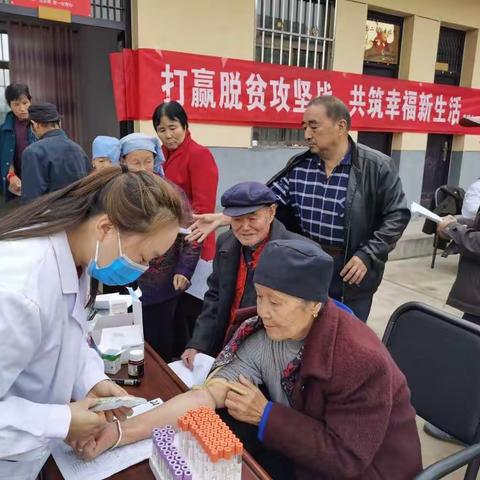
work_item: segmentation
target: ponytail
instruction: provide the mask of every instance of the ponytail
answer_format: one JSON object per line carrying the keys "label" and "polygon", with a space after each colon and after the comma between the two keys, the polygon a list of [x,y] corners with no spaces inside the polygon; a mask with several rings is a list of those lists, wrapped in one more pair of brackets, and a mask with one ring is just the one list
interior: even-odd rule
{"label": "ponytail", "polygon": [[28,204],[17,209],[0,220],[0,240],[12,240],[51,235],[76,226],[95,215],[105,213],[113,224],[121,231],[143,233],[150,231],[159,225],[172,222],[184,223],[185,205],[180,192],[167,181],[158,176],[145,172],[124,172],[120,166],[111,166],[94,173],[60,190],[43,196]]}

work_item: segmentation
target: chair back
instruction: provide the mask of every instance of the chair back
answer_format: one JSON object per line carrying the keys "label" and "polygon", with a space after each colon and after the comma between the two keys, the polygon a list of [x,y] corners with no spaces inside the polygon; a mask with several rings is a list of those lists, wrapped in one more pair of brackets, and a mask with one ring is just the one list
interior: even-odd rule
{"label": "chair back", "polygon": [[480,326],[418,302],[410,302],[399,307],[390,318],[384,335],[383,341],[397,364],[406,377],[411,393],[412,403],[418,414],[427,421],[467,444],[471,444],[480,441]]}

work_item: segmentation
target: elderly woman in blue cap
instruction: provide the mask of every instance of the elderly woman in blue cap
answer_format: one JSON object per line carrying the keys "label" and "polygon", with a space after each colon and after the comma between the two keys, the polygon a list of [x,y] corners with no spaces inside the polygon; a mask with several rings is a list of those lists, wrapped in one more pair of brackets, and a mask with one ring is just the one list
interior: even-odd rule
{"label": "elderly woman in blue cap", "polygon": [[159,139],[142,133],[133,133],[124,137],[120,140],[121,152],[121,163],[125,165],[132,171],[145,171],[154,172],[164,177],[164,174],[162,165],[164,160]]}
{"label": "elderly woman in blue cap", "polygon": [[[149,269],[139,278],[138,283],[142,292],[142,306],[144,335],[145,339],[166,362],[172,361],[173,357],[180,354],[183,349],[183,344],[178,347],[179,339],[183,337],[182,329],[176,321],[175,314],[180,295],[189,287],[191,278],[195,270],[201,251],[201,244],[184,242],[183,236],[179,235],[174,244],[164,256],[152,259],[149,265]],[[164,159],[158,138],[139,133],[134,133],[124,137],[120,140],[121,152],[121,163],[125,165],[132,171],[146,171],[164,176],[162,165]],[[185,194],[182,190],[183,199],[189,204]]]}
{"label": "elderly woman in blue cap", "polygon": [[420,445],[410,395],[405,378],[375,333],[352,315],[339,307],[327,296],[334,262],[319,246],[306,239],[271,240],[264,249],[254,274],[258,314],[244,322],[215,361],[212,372],[204,385],[171,399],[155,409],[122,423],[122,435],[112,425],[107,425],[101,434],[86,446],[83,455],[90,459],[110,447],[126,444],[150,436],[153,428],[173,423],[188,410],[202,406],[228,410],[220,413],[243,441],[247,449],[275,479],[325,480],[330,479],[372,480],[381,479],[413,479],[422,469]]}
{"label": "elderly woman in blue cap", "polygon": [[119,163],[120,153],[120,142],[117,138],[109,136],[97,136],[92,143],[92,168],[97,171],[105,167],[112,165],[116,165]]}

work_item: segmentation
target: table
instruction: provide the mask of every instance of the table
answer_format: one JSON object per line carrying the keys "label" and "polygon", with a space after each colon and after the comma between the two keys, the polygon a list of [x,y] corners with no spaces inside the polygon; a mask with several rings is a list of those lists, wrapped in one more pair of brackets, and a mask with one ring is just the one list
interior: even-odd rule
{"label": "table", "polygon": [[[145,344],[145,376],[140,386],[131,387],[125,387],[131,394],[149,399],[160,397],[161,399],[165,401],[187,390],[186,386],[167,365],[155,351],[147,344]],[[110,477],[113,480],[155,480],[148,465],[148,459]],[[244,452],[243,459],[242,480],[271,480],[271,478],[253,458],[248,452]],[[44,476],[45,480],[62,480],[63,478],[51,456],[42,472]],[[120,378],[127,378],[126,367],[122,367],[122,371],[116,376]]]}

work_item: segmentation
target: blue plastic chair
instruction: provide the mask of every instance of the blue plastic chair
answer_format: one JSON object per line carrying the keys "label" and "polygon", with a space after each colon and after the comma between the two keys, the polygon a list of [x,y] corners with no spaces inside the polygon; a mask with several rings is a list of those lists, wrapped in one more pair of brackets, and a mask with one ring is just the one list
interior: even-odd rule
{"label": "blue plastic chair", "polygon": [[355,315],[353,311],[353,310],[343,303],[337,300],[332,298],[333,303],[334,302],[336,306],[345,311],[353,315]]}

